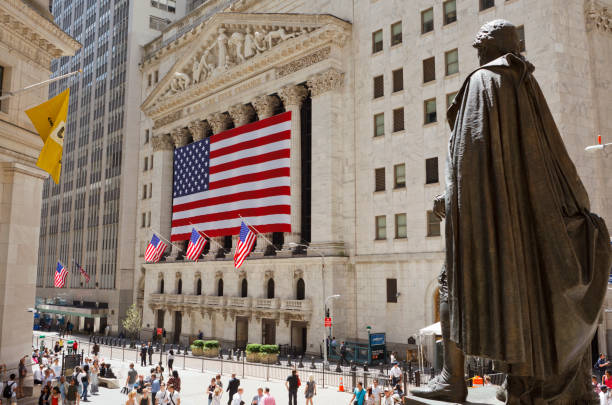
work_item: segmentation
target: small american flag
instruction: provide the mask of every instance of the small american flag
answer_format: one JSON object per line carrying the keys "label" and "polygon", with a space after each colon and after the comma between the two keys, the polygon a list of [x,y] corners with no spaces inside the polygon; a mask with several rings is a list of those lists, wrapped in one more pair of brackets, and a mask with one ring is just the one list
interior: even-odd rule
{"label": "small american flag", "polygon": [[249,255],[256,240],[256,234],[250,230],[248,226],[242,221],[241,225],[239,237],[237,245],[235,252],[234,260],[235,268],[238,269],[242,264],[248,255]]}
{"label": "small american flag", "polygon": [[145,261],[147,262],[154,263],[159,262],[160,259],[167,246],[158,236],[154,234],[146,250],[145,255]]}
{"label": "small american flag", "polygon": [[58,260],[54,280],[54,287],[58,288],[62,288],[64,287],[66,282],[66,278],[68,273],[64,266]]}
{"label": "small american flag", "polygon": [[192,228],[191,238],[190,238],[186,254],[186,256],[189,260],[196,261],[200,255],[206,244],[206,239],[194,228]]}
{"label": "small american flag", "polygon": [[79,270],[81,275],[84,277],[86,283],[88,283],[90,281],[90,277],[88,273],[75,261],[75,264]]}

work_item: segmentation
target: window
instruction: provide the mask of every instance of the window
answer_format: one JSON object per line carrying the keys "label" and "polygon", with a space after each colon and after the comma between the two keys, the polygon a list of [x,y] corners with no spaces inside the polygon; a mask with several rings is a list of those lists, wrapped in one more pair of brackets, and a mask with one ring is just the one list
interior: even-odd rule
{"label": "window", "polygon": [[382,30],[378,30],[372,34],[372,52],[373,54],[379,52],[383,50],[383,35]]}
{"label": "window", "polygon": [[456,73],[459,71],[458,64],[458,51],[457,49],[446,52],[445,54],[446,76],[451,75]]}
{"label": "window", "polygon": [[378,98],[384,96],[384,79],[383,75],[380,75],[373,78],[373,84],[374,98]]}
{"label": "window", "polygon": [[428,237],[435,236],[440,236],[440,219],[432,212],[434,211],[427,211],[427,235]]}
{"label": "window", "polygon": [[437,122],[436,107],[436,99],[434,98],[435,99],[430,99],[425,101],[424,104],[424,108],[425,114],[424,123],[427,124],[433,123]]}
{"label": "window", "polygon": [[525,34],[524,27],[523,25],[516,27],[516,30],[520,43],[519,51],[521,52],[525,52],[526,51],[525,40]]}
{"label": "window", "polygon": [[393,110],[393,131],[395,132],[404,130],[404,111],[403,107]]}
{"label": "window", "polygon": [[179,279],[177,285],[177,294],[182,294],[182,279]]}
{"label": "window", "polygon": [[143,212],[141,215],[141,228],[145,228],[146,224],[146,213]]}
{"label": "window", "polygon": [[145,139],[144,144],[148,144],[149,142],[150,132],[148,128],[146,131],[145,129]]}
{"label": "window", "polygon": [[157,69],[154,73],[154,82],[157,83],[158,83],[159,79],[159,72]]}
{"label": "window", "polygon": [[388,303],[397,303],[397,279],[386,279],[387,302]]}
{"label": "window", "polygon": [[148,212],[147,215],[147,227],[150,227],[151,225],[151,212]]}
{"label": "window", "polygon": [[375,171],[375,191],[384,191],[385,189],[385,169],[384,167],[382,168],[376,168]]}
{"label": "window", "polygon": [[433,20],[433,8],[429,8],[431,9],[426,10],[421,13],[421,30],[422,34],[424,34],[428,32],[433,31],[434,27]]}
{"label": "window", "polygon": [[395,92],[403,90],[403,69],[401,68],[396,70],[395,69],[392,73],[393,83],[393,92]]}
{"label": "window", "polygon": [[[5,68],[2,66],[0,66],[0,96],[3,95],[4,81],[4,72]],[[2,103],[0,100],[0,109],[2,109]]]}
{"label": "window", "polygon": [[201,295],[202,293],[202,282],[201,278],[198,278],[196,286],[196,295]]}
{"label": "window", "polygon": [[304,279],[300,278],[297,280],[296,287],[296,300],[304,300],[305,298],[305,284]]}
{"label": "window", "polygon": [[149,184],[148,192],[149,190],[148,197],[149,198],[153,197],[152,196],[152,183]]}
{"label": "window", "polygon": [[248,296],[248,283],[246,279],[247,278],[243,278],[241,282],[241,297],[244,298]]}
{"label": "window", "polygon": [[152,154],[150,157],[150,162],[149,169],[153,170],[151,169],[153,169],[153,164],[154,158],[153,160],[154,156]]}
{"label": "window", "polygon": [[152,29],[159,31],[162,31],[171,21],[167,19],[162,18],[150,15],[149,20],[149,28]]}
{"label": "window", "polygon": [[394,166],[394,188],[404,188],[406,185],[406,179],[405,164],[401,163],[403,164],[398,164]]}
{"label": "window", "polygon": [[444,17],[444,25],[450,24],[456,21],[457,19],[456,4],[456,0],[449,0],[443,3]]}
{"label": "window", "polygon": [[167,12],[175,13],[176,9],[176,0],[151,0],[151,6]]}
{"label": "window", "polygon": [[147,171],[148,169],[148,157],[145,157],[144,160],[144,170],[142,171]]}
{"label": "window", "polygon": [[147,185],[145,185],[147,184],[143,185],[143,188],[142,199],[146,199],[147,197]]}
{"label": "window", "polygon": [[495,3],[495,1],[493,0],[480,0],[480,11],[490,8],[494,7]]}
{"label": "window", "polygon": [[217,296],[223,296],[224,293],[223,288],[224,290],[223,280],[221,279],[219,279],[217,285]]}
{"label": "window", "polygon": [[402,25],[401,21],[395,23],[391,25],[391,46],[393,46],[402,43]]}
{"label": "window", "polygon": [[384,126],[384,113],[380,113],[375,115],[374,116],[374,135],[375,137],[379,136],[383,136],[385,131]]}
{"label": "window", "polygon": [[163,278],[160,280],[159,293],[162,294],[164,293],[164,280]]}
{"label": "window", "polygon": [[375,217],[376,227],[375,231],[376,233],[376,240],[382,240],[386,239],[386,216],[382,215],[384,216],[377,216]]}
{"label": "window", "polygon": [[406,238],[407,236],[407,232],[406,215],[407,214],[404,213],[400,214],[396,214],[395,217],[395,238],[398,239]]}
{"label": "window", "polygon": [[448,109],[452,104],[457,94],[457,92],[453,92],[446,95],[446,107],[447,111]]}
{"label": "window", "polygon": [[426,159],[426,184],[432,184],[437,183],[439,182],[438,169],[438,159],[439,158],[435,157],[434,158],[430,158]]}
{"label": "window", "polygon": [[268,281],[267,286],[267,298],[269,299],[273,299],[275,295],[275,284],[273,279],[271,277]]}
{"label": "window", "polygon": [[151,86],[152,84],[152,76],[149,72],[148,77],[148,86]]}
{"label": "window", "polygon": [[425,83],[436,80],[435,79],[435,57],[433,57],[423,60],[423,82]]}

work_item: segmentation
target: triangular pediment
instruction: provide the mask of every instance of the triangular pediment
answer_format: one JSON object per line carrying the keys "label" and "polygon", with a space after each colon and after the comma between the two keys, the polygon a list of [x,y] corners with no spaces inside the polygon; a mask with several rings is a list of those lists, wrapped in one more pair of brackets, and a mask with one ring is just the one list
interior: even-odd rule
{"label": "triangular pediment", "polygon": [[334,42],[342,46],[349,36],[351,27],[349,23],[329,15],[241,13],[218,13],[194,29],[187,45],[180,58],[158,84],[142,104],[141,108],[148,116],[155,116],[178,107],[188,100],[203,96],[220,89],[237,80],[242,80],[280,62],[290,59],[292,54],[296,54],[305,48],[321,46],[325,43]]}

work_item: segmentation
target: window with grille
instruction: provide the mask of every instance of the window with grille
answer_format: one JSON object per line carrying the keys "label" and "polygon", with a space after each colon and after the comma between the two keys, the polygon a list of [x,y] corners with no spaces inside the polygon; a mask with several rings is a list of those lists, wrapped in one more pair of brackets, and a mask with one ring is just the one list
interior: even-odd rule
{"label": "window with grille", "polygon": [[526,51],[525,40],[525,35],[524,26],[522,25],[517,27],[516,28],[517,33],[520,43],[520,49],[519,47],[520,52],[524,52]]}
{"label": "window with grille", "polygon": [[168,25],[169,25],[171,21],[166,19],[154,16],[150,16],[149,21],[149,28],[154,30],[161,31]]}
{"label": "window with grille", "polygon": [[154,73],[154,82],[157,83],[158,83],[159,79],[159,72],[157,69]]}
{"label": "window with grille", "polygon": [[377,216],[375,217],[376,229],[375,228],[376,235],[376,239],[378,240],[382,240],[386,239],[386,216],[382,215],[384,216]]}
{"label": "window with grille", "polygon": [[375,191],[384,191],[385,189],[385,169],[384,167],[382,168],[376,168],[375,171]]}
{"label": "window with grille", "polygon": [[382,30],[378,30],[372,34],[372,53],[376,53],[382,51],[383,49],[383,35]]}
{"label": "window with grille", "polygon": [[447,76],[450,75],[457,73],[459,71],[458,64],[458,51],[459,50],[455,49],[445,53],[445,57],[446,73]]}
{"label": "window with grille", "polygon": [[432,212],[434,211],[427,211],[427,236],[439,236],[441,235],[440,226],[440,219]]}
{"label": "window with grille", "polygon": [[425,83],[436,80],[435,79],[435,57],[433,57],[423,60],[423,82]]}
{"label": "window with grille", "polygon": [[142,171],[147,171],[148,169],[148,157],[145,157],[144,160],[144,170]]}
{"label": "window with grille", "polygon": [[398,164],[394,166],[394,188],[404,188],[406,185],[406,177],[405,164]]}
{"label": "window with grille", "polygon": [[480,11],[490,8],[494,7],[495,5],[495,0],[480,0]]}
{"label": "window with grille", "polygon": [[144,144],[148,144],[149,142],[150,132],[147,128],[147,130],[145,130],[145,139]]}
{"label": "window with grille", "polygon": [[403,90],[403,69],[401,68],[396,70],[395,69],[392,73],[393,83],[393,92],[395,92]]}
{"label": "window with grille", "polygon": [[395,132],[404,130],[404,107],[393,110],[393,131]]}
{"label": "window with grille", "polygon": [[438,159],[439,158],[435,157],[434,158],[430,158],[426,159],[426,184],[432,184],[437,183],[439,182],[438,169]]}
{"label": "window with grille", "polygon": [[144,228],[146,225],[146,213],[142,213],[141,216],[141,228]]}
{"label": "window with grille", "polygon": [[148,86],[151,86],[152,84],[152,75],[150,74],[148,74]]}
{"label": "window with grille", "polygon": [[384,135],[384,113],[381,113],[374,115],[374,135],[375,137]]}
{"label": "window with grille", "polygon": [[147,184],[143,185],[143,191],[141,200],[142,199],[146,199],[147,197],[147,185],[145,185]]}
{"label": "window with grille", "polygon": [[396,45],[402,43],[402,25],[401,21],[395,23],[391,25],[391,46]]}
{"label": "window with grille", "polygon": [[152,196],[152,183],[149,184],[148,192],[149,190],[148,197],[149,198],[153,197]]}
{"label": "window with grille", "polygon": [[397,303],[397,279],[386,279],[387,304],[388,303]]}
{"label": "window with grille", "polygon": [[404,213],[400,214],[396,214],[395,217],[395,238],[398,239],[406,238],[407,236],[407,226],[406,215],[407,214]]}
{"label": "window with grille", "polygon": [[444,17],[444,25],[450,24],[456,21],[457,21],[456,2],[456,0],[449,0],[443,3]]}
{"label": "window with grille", "polygon": [[434,99],[430,99],[425,101],[424,104],[424,110],[425,114],[424,123],[426,124],[433,123],[437,122],[436,107],[436,102],[435,97]]}
{"label": "window with grille", "polygon": [[152,170],[153,168],[154,156],[152,155],[150,156],[150,160],[149,169]]}
{"label": "window with grille", "polygon": [[422,34],[429,32],[434,30],[433,15],[433,8],[429,8],[431,9],[426,10],[421,13],[421,30]]}
{"label": "window with grille", "polygon": [[453,92],[446,95],[446,107],[447,111],[448,109],[452,104],[457,94],[457,92]]}
{"label": "window with grille", "polygon": [[381,75],[373,78],[373,84],[374,98],[384,97],[384,79],[383,75]]}

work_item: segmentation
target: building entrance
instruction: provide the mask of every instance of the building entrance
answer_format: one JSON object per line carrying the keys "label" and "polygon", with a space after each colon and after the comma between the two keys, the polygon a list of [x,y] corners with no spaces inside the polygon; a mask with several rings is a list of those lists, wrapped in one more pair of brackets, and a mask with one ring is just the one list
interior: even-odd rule
{"label": "building entrance", "polygon": [[276,344],[276,321],[273,319],[262,319],[262,343],[268,345]]}
{"label": "building entrance", "polygon": [[307,323],[303,322],[293,321],[291,325],[291,346],[295,349],[296,354],[304,354],[307,348]]}
{"label": "building entrance", "polygon": [[181,312],[175,312],[174,332],[173,341],[175,344],[179,343],[180,336],[181,334],[182,316]]}
{"label": "building entrance", "polygon": [[248,342],[248,318],[244,317],[236,317],[236,327],[235,342],[236,348],[241,349],[245,349]]}

